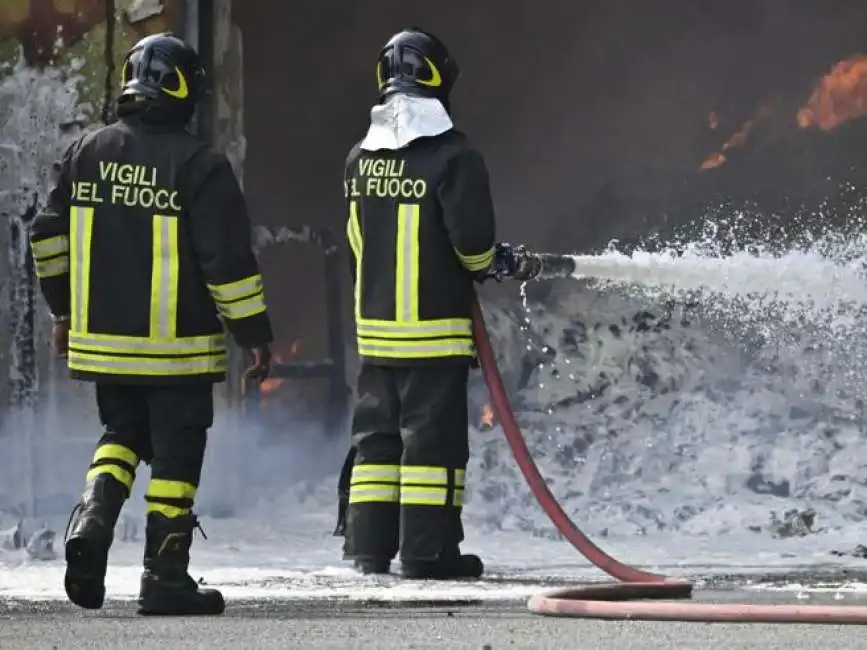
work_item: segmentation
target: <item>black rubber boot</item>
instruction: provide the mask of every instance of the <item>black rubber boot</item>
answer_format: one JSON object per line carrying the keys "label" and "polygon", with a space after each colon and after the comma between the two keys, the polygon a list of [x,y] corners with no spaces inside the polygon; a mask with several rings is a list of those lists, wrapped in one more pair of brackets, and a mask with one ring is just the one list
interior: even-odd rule
{"label": "black rubber boot", "polygon": [[72,510],[65,537],[65,556],[67,565],[64,583],[66,593],[71,602],[85,609],[98,609],[103,606],[105,594],[105,579],[108,555],[113,540],[115,527],[128,493],[128,489],[111,475],[101,475],[88,482],[80,502]]}
{"label": "black rubber boot", "polygon": [[158,513],[150,513],[147,518],[146,541],[144,563],[145,570],[142,574],[138,613],[144,615],[194,615],[211,616],[223,614],[225,607],[224,598],[219,591],[211,589],[201,589],[188,572],[193,531],[199,526],[194,514],[170,519]]}
{"label": "black rubber boot", "polygon": [[402,560],[401,565],[401,576],[411,579],[436,580],[474,579],[482,577],[484,571],[484,564],[478,556],[470,554],[461,554],[457,547],[443,553],[436,561],[424,561]]}
{"label": "black rubber boot", "polygon": [[391,561],[389,558],[384,558],[367,557],[363,558],[355,558],[354,563],[355,567],[364,575],[380,575],[389,574]]}

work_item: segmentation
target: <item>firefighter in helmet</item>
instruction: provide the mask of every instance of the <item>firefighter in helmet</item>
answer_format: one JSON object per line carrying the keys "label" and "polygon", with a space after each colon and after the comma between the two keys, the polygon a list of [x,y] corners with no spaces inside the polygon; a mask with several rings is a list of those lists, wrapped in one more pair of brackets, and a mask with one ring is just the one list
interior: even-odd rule
{"label": "firefighter in helmet", "polygon": [[481,576],[484,567],[478,556],[461,554],[459,546],[463,539],[461,517],[468,457],[468,376],[475,359],[471,320],[475,280],[484,280],[495,266],[506,276],[513,261],[510,247],[495,245],[495,218],[485,161],[463,133],[453,126],[449,95],[459,75],[458,65],[440,40],[420,28],[408,28],[394,35],[381,50],[375,69],[380,102],[371,109],[370,127],[365,137],[351,149],[345,164],[344,187],[348,211],[347,238],[351,250],[357,344],[361,364],[352,423],[352,453],[345,527],[345,553],[363,573],[387,573],[398,552],[403,576],[425,580]]}
{"label": "firefighter in helmet", "polygon": [[226,328],[238,345],[253,352],[254,363],[246,375],[261,380],[269,374],[271,331],[260,272],[255,259],[245,201],[229,161],[186,130],[205,91],[205,75],[196,51],[180,39],[166,32],[141,39],[125,57],[115,123],[83,135],[67,149],[45,209],[33,222],[30,240],[38,281],[54,320],[53,340],[74,378],[95,383],[97,407],[104,430],[87,473],[85,489],[72,515],[65,544],[66,563],[65,590],[72,603],[93,610],[103,606],[107,557],[120,511],[130,492],[140,461],[150,465],[151,475],[146,492],[147,524],[139,607],[140,614],[221,614],[225,604],[220,591],[200,589],[188,572],[191,541],[197,522],[192,510],[200,480],[207,433],[213,422],[213,384],[225,380],[227,364]]}

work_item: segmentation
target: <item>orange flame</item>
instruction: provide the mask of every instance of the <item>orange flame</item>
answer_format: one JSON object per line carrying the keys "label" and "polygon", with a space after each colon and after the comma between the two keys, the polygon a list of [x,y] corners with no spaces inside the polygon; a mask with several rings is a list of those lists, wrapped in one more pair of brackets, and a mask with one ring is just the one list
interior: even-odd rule
{"label": "orange flame", "polygon": [[839,62],[820,80],[805,106],[798,111],[796,117],[797,124],[802,128],[814,127],[824,131],[829,131],[846,122],[867,115],[867,55],[860,54]]}
{"label": "orange flame", "polygon": [[708,116],[708,127],[711,131],[716,130],[719,124],[719,120],[717,112],[715,110],[711,110]]}
{"label": "orange flame", "polygon": [[[278,363],[285,363],[296,357],[300,348],[300,340],[295,340],[288,346],[282,349],[278,349],[273,355],[273,362]],[[260,391],[263,396],[273,395],[287,379],[281,378],[270,378],[261,383]]]}
{"label": "orange flame", "polygon": [[494,425],[494,413],[492,407],[489,405],[485,405],[480,420],[479,428],[483,430],[487,430],[491,429]]}
{"label": "orange flame", "polygon": [[[770,112],[766,106],[760,106],[755,116],[747,121],[734,133],[729,138],[723,145],[720,151],[712,154],[705,159],[698,168],[702,171],[716,168],[724,164],[727,160],[725,153],[729,150],[742,147],[746,144],[749,135],[755,126],[768,117]],[[709,123],[714,130],[719,122],[715,112],[711,112],[711,117]]]}

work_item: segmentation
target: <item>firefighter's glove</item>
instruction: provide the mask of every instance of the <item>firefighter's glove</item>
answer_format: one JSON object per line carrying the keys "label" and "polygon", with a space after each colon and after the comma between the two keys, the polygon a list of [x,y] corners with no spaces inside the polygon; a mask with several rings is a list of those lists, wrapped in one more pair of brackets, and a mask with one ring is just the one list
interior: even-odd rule
{"label": "firefighter's glove", "polygon": [[514,246],[504,242],[495,244],[494,259],[488,274],[498,282],[502,282],[504,279],[529,280],[536,276],[537,258],[526,249],[524,245]]}
{"label": "firefighter's glove", "polygon": [[253,357],[253,364],[245,371],[244,376],[247,379],[255,380],[262,382],[266,380],[270,374],[271,360],[271,352],[269,346],[266,345],[251,349],[251,353]]}

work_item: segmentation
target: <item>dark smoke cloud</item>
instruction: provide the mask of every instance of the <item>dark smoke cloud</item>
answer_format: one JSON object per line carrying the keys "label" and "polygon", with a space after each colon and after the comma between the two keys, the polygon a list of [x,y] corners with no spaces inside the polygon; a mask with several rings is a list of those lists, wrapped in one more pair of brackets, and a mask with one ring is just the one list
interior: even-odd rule
{"label": "dark smoke cloud", "polygon": [[[245,115],[248,149],[246,185],[255,219],[266,224],[316,224],[342,231],[344,216],[340,177],[346,151],[363,132],[374,96],[373,63],[377,50],[392,32],[412,23],[427,27],[449,43],[464,72],[453,98],[457,119],[489,159],[503,238],[554,251],[580,251],[599,247],[612,237],[628,238],[671,227],[700,216],[707,201],[760,199],[777,209],[788,201],[827,193],[826,176],[841,177],[865,156],[847,143],[864,129],[843,127],[837,136],[799,131],[793,118],[819,78],[836,61],[867,48],[867,4],[853,0],[745,0],[563,1],[551,0],[505,4],[491,0],[424,4],[401,1],[302,3],[264,0],[235,3],[236,20],[244,33]],[[771,102],[774,116],[751,134],[750,142],[721,168],[699,175],[698,165],[763,104]],[[280,296],[320,291],[318,271],[310,273],[288,255],[271,270],[285,279]],[[321,327],[320,315],[305,316],[286,308],[286,327],[305,337]],[[714,109],[720,118],[716,130],[708,128],[708,114]]]}

